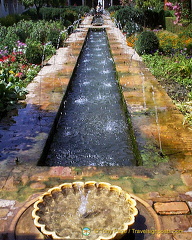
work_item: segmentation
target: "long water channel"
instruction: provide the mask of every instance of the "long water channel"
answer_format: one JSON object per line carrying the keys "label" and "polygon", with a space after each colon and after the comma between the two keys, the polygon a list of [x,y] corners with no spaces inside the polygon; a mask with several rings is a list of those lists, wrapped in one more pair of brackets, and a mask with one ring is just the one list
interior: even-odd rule
{"label": "long water channel", "polygon": [[129,125],[127,119],[127,114],[123,106],[122,96],[119,88],[113,60],[111,55],[106,32],[104,29],[90,29],[88,33],[86,41],[78,60],[77,65],[64,100],[64,107],[61,114],[57,129],[54,135],[52,143],[49,150],[48,155],[43,165],[54,166],[128,166],[136,164],[132,148],[132,141],[129,132]]}

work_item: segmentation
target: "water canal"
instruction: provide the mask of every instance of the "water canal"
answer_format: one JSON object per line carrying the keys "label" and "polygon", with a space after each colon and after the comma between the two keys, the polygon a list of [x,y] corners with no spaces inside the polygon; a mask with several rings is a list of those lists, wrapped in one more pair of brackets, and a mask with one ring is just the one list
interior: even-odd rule
{"label": "water canal", "polygon": [[127,120],[128,116],[123,107],[123,102],[117,79],[113,60],[110,51],[106,31],[103,29],[90,29],[75,69],[64,100],[64,104],[56,132],[54,135],[46,160],[41,161],[40,165],[55,166],[126,166],[135,165],[136,163],[132,149],[132,141],[129,132],[129,125]]}

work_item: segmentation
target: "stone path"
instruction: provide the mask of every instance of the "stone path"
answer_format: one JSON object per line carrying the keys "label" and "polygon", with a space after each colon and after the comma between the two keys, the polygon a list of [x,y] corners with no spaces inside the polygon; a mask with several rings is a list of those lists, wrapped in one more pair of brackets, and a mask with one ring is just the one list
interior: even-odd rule
{"label": "stone path", "polygon": [[[11,121],[1,124],[3,135],[1,143],[4,147],[0,154],[6,156],[0,163],[0,240],[16,240],[15,231],[20,216],[35,200],[41,193],[52,187],[67,181],[85,181],[89,180],[104,181],[120,186],[128,192],[133,194],[139,201],[143,201],[147,209],[154,213],[155,219],[161,224],[152,230],[161,229],[161,234],[156,234],[149,232],[146,239],[179,240],[192,240],[192,181],[191,130],[182,125],[183,117],[177,110],[165,92],[150,73],[134,50],[126,46],[125,39],[121,32],[117,29],[109,18],[105,17],[105,26],[108,36],[111,49],[125,100],[128,106],[139,149],[144,152],[147,159],[153,163],[151,166],[127,167],[84,167],[80,168],[70,167],[37,167],[36,164],[39,159],[62,99],[72,73],[91,21],[91,17],[87,17],[79,28],[70,36],[66,47],[59,49],[56,54],[28,87],[30,91],[26,101],[27,107],[18,110],[18,116],[11,116]],[[153,161],[157,158],[156,151],[169,155],[169,161],[154,165]],[[153,147],[154,151],[150,156],[147,146]],[[10,125],[14,120],[14,124]]]}

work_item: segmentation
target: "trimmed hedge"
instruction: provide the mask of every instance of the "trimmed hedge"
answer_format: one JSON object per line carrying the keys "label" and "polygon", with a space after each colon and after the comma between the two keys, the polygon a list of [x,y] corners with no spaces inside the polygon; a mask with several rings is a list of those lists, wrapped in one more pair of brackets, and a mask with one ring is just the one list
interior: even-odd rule
{"label": "trimmed hedge", "polygon": [[145,31],[140,34],[135,46],[136,52],[140,55],[147,54],[151,54],[158,50],[159,46],[159,41],[157,37],[154,32],[150,31]]}
{"label": "trimmed hedge", "polygon": [[166,30],[177,34],[177,33],[185,31],[191,31],[192,33],[192,23],[187,23],[186,25],[184,24],[180,25],[176,24],[173,23],[175,19],[174,17],[167,17],[165,18],[166,26]]}

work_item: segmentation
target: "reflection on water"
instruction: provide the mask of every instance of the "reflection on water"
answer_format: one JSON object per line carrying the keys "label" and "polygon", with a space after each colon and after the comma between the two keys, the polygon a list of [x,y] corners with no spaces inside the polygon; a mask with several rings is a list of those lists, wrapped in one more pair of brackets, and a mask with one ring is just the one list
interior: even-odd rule
{"label": "reflection on water", "polygon": [[53,140],[45,165],[54,166],[121,166],[134,164],[134,159],[131,145],[131,141],[128,135],[127,117],[123,109],[120,93],[113,64],[113,60],[110,53],[105,30],[98,31],[90,30],[88,36],[87,41],[82,52],[69,89],[67,93],[64,106],[58,127]]}

